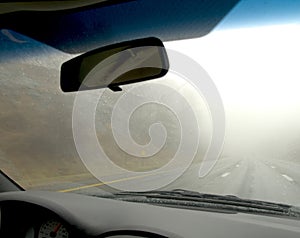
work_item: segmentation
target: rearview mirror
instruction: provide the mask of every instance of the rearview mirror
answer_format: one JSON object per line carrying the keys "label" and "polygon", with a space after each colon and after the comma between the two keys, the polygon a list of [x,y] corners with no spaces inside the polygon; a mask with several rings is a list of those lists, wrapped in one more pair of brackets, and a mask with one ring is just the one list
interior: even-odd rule
{"label": "rearview mirror", "polygon": [[156,38],[145,38],[147,39],[142,39],[124,42],[104,47],[85,53],[70,60],[62,64],[61,71],[61,89],[65,92],[70,92],[84,90],[88,90],[108,87],[114,90],[120,91],[119,85],[134,83],[162,77],[168,72],[169,64],[167,54],[162,42]]}

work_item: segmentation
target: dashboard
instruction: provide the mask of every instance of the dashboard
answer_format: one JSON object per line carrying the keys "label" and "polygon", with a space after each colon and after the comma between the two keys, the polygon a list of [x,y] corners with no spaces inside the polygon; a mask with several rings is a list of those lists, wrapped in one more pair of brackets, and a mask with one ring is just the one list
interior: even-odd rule
{"label": "dashboard", "polygon": [[18,238],[58,238],[119,237],[123,238],[136,237],[151,237],[155,238],[174,237],[203,237],[207,238],[214,237],[228,237],[232,238],[237,237],[270,237],[275,238],[300,237],[300,221],[290,219],[238,213],[220,213],[205,211],[171,208],[138,203],[127,202],[104,198],[93,197],[77,194],[37,191],[22,191],[18,192],[10,192],[0,193],[1,224],[0,233],[1,238],[11,237]]}
{"label": "dashboard", "polygon": [[1,227],[2,225],[1,233],[1,237],[9,237],[44,238],[48,237],[65,238],[72,237],[72,231],[75,230],[71,227],[61,218],[51,211],[42,207],[38,205],[33,204],[20,201],[6,201],[1,204],[1,210],[2,218]]}

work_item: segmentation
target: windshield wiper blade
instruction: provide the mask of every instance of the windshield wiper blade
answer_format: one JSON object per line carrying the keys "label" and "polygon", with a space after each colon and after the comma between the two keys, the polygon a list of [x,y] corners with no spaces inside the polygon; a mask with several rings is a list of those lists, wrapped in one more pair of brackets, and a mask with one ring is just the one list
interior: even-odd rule
{"label": "windshield wiper blade", "polygon": [[221,195],[201,193],[194,191],[179,189],[175,189],[170,191],[164,190],[141,192],[133,192],[127,191],[114,194],[114,198],[125,201],[146,203],[158,205],[194,209],[207,210],[211,211],[212,210],[221,212],[232,213],[242,212],[246,213],[267,215],[282,216],[290,218],[300,219],[300,208],[299,208],[284,204],[269,202],[256,200],[244,199],[231,195]]}

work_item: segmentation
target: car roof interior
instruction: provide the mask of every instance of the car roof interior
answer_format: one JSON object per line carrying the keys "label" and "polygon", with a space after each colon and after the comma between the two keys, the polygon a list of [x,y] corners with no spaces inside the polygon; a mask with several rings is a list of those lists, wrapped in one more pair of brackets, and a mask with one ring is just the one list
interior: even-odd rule
{"label": "car roof interior", "polygon": [[[200,37],[209,33],[229,12],[233,7],[237,4],[238,0],[221,1],[217,0],[206,1],[178,0],[167,1],[155,0],[117,1],[58,1],[36,1],[0,2],[0,28],[13,30],[58,49],[68,53],[79,53],[94,49],[106,45],[134,39],[145,38],[150,36],[159,38],[163,41],[167,41]],[[40,25],[35,23],[40,21]]]}

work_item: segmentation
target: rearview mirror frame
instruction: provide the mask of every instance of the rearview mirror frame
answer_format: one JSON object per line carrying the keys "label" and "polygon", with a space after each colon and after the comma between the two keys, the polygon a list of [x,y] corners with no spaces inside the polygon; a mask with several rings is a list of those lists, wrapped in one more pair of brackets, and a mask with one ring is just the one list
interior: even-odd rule
{"label": "rearview mirror frame", "polygon": [[[157,38],[152,37],[123,42],[99,48],[80,55],[62,64],[61,69],[60,85],[63,92],[73,92],[77,91],[98,89],[107,87],[115,91],[120,91],[119,85],[123,85],[140,82],[162,77],[167,74],[169,67],[168,57],[162,41]],[[89,74],[97,68],[103,68],[103,63],[108,62],[104,67],[108,67],[117,65],[117,67],[123,68],[123,72],[111,80],[101,79],[101,76],[108,76],[106,75],[102,75],[98,73],[97,80],[94,80],[92,85],[88,85],[85,81]],[[144,60],[148,60],[148,58],[142,57],[138,57],[133,53],[129,54],[127,50],[140,50],[143,56],[152,57],[156,57],[154,64],[151,57],[152,63],[148,65],[143,63]],[[135,64],[140,62],[143,66],[130,69],[133,65],[128,65],[134,60]],[[113,57],[114,55],[116,60],[109,63],[108,59]],[[127,53],[125,61],[122,55],[123,54]],[[148,51],[152,49],[152,53]],[[117,62],[118,59],[121,63]],[[105,74],[105,68],[103,70]]]}

